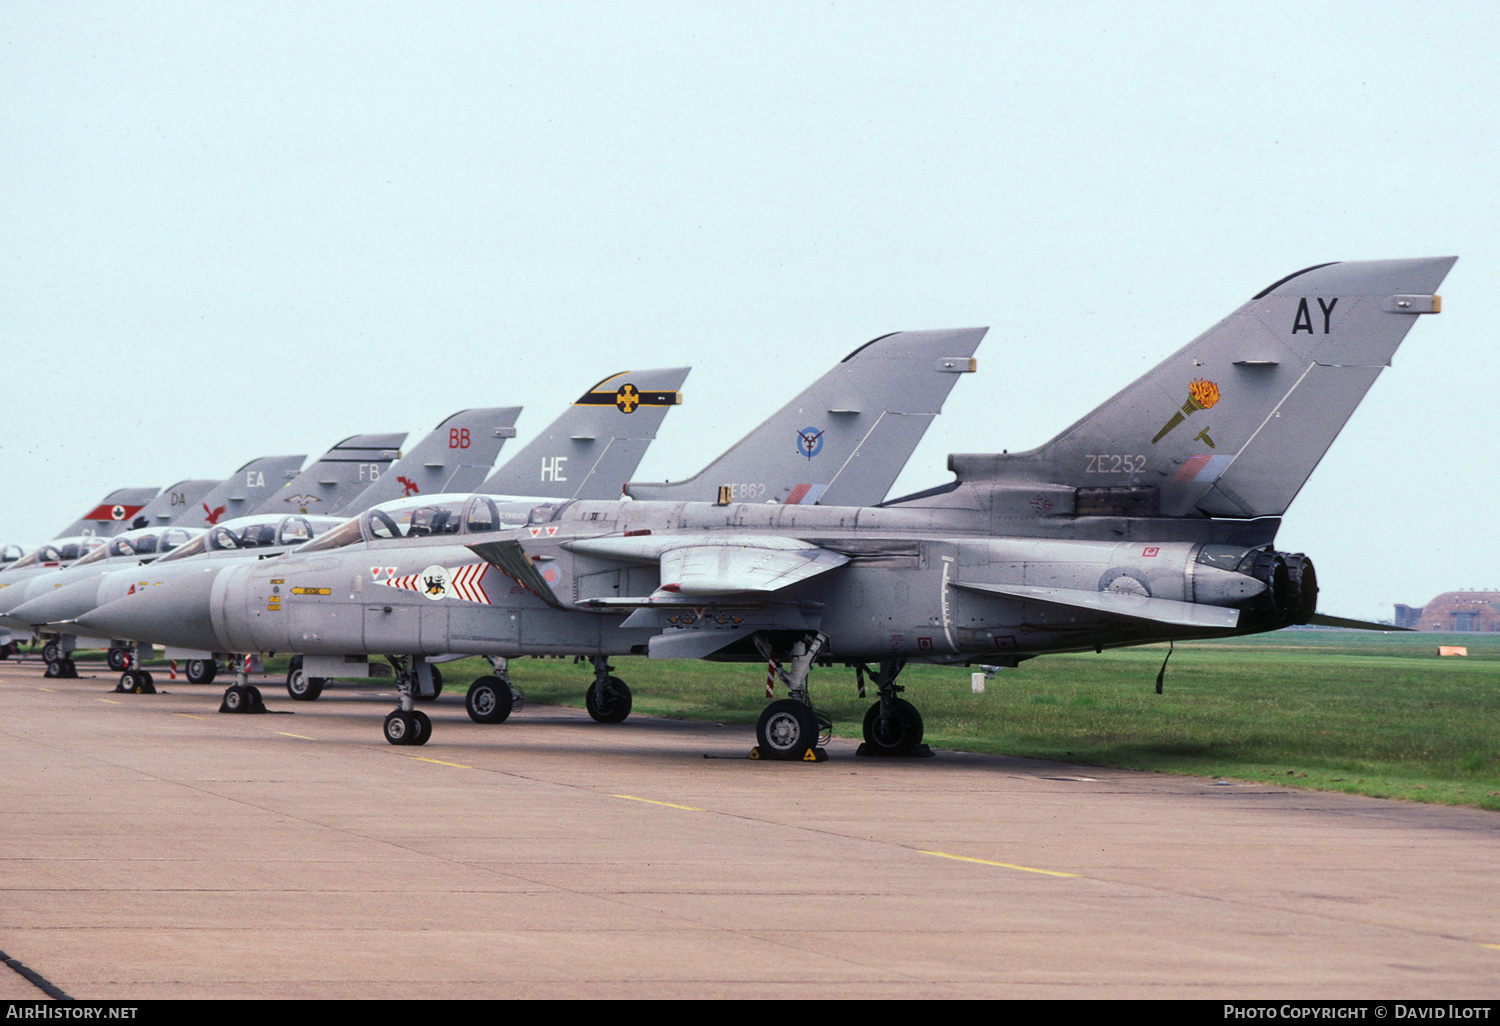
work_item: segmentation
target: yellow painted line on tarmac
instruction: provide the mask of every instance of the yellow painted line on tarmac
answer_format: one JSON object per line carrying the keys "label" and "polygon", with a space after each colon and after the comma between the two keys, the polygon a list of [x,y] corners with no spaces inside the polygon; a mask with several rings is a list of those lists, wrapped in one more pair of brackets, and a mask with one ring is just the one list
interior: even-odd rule
{"label": "yellow painted line on tarmac", "polygon": [[1058,877],[1078,877],[1078,874],[1050,870],[976,858],[935,851],[918,850],[922,853],[943,858],[980,864]]}
{"label": "yellow painted line on tarmac", "polygon": [[432,759],[412,756],[413,761],[420,761],[455,768],[474,768],[470,766]]}
{"label": "yellow painted line on tarmac", "polygon": [[309,740],[315,740],[314,738],[306,736],[293,734],[288,732],[275,732],[280,735],[298,739]]}
{"label": "yellow painted line on tarmac", "polygon": [[1500,950],[1500,944],[1489,944],[1481,943],[1480,946],[1496,950]]}
{"label": "yellow painted line on tarmac", "polygon": [[108,704],[121,704],[114,700],[107,699],[103,698],[95,699]]}
{"label": "yellow painted line on tarmac", "polygon": [[38,691],[39,690],[50,693],[57,693],[57,690],[45,687],[38,687]]}
{"label": "yellow painted line on tarmac", "polygon": [[192,714],[176,713],[176,715],[186,718],[200,719],[201,720],[206,718],[196,714]]}
{"label": "yellow painted line on tarmac", "polygon": [[620,794],[612,794],[609,796],[634,801],[688,811],[706,811],[704,809],[660,801],[656,801],[635,796]]}

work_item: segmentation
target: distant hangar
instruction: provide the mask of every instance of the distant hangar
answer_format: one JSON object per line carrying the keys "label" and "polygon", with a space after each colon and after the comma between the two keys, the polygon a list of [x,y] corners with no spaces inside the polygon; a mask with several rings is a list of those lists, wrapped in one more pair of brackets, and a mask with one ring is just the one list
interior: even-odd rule
{"label": "distant hangar", "polygon": [[1440,594],[1423,607],[1395,604],[1394,626],[1427,632],[1500,632],[1500,591],[1454,591]]}

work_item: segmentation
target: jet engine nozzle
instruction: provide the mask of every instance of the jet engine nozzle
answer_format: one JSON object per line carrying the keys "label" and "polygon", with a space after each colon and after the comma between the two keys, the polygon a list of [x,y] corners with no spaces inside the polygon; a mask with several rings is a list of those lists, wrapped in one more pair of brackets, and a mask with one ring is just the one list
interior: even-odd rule
{"label": "jet engine nozzle", "polygon": [[1315,570],[1310,559],[1303,554],[1281,553],[1267,547],[1249,550],[1235,569],[1265,583],[1267,589],[1242,608],[1259,623],[1258,630],[1269,630],[1309,622],[1315,611],[1318,589]]}

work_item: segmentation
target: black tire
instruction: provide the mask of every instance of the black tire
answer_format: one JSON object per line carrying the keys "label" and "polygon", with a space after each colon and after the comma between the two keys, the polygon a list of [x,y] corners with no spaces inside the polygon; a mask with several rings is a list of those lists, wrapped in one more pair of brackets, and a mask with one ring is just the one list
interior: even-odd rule
{"label": "black tire", "polygon": [[44,676],[48,678],[59,678],[63,676],[63,668],[61,662],[53,660],[48,660],[44,672]]}
{"label": "black tire", "polygon": [[410,745],[419,728],[412,714],[397,709],[388,714],[384,722],[384,734],[387,741],[393,745]]}
{"label": "black tire", "polygon": [[60,645],[57,641],[50,641],[44,644],[42,651],[42,655],[44,660],[50,663],[55,662],[61,662],[62,658],[62,653]]}
{"label": "black tire", "polygon": [[250,695],[246,689],[238,685],[231,685],[224,694],[222,707],[225,712],[234,713],[240,713],[248,710],[250,703]]}
{"label": "black tire", "polygon": [[818,741],[818,726],[812,709],[804,703],[790,699],[784,699],[772,703],[764,710],[757,724],[757,739],[760,756],[765,759],[789,761],[802,760]]}
{"label": "black tire", "polygon": [[293,658],[286,680],[286,688],[291,699],[302,701],[313,701],[320,697],[327,679],[306,676],[302,667],[302,657],[298,656]]}
{"label": "black tire", "polygon": [[465,701],[468,714],[473,722],[491,724],[504,722],[512,712],[514,705],[514,695],[506,682],[495,676],[486,676],[476,680],[468,690]]}
{"label": "black tire", "polygon": [[200,685],[211,684],[217,674],[217,663],[212,659],[207,660],[189,660],[186,665],[186,678],[189,683]]}
{"label": "black tire", "polygon": [[135,693],[138,684],[134,671],[127,670],[122,672],[116,690],[117,693],[124,693],[126,694]]}
{"label": "black tire", "polygon": [[923,719],[916,707],[906,700],[894,699],[893,704],[893,715],[882,722],[879,715],[880,702],[873,704],[864,716],[863,731],[865,743],[869,746],[868,753],[886,756],[904,755],[921,743],[924,731]]}
{"label": "black tire", "polygon": [[429,716],[421,710],[414,710],[411,715],[416,727],[416,734],[409,744],[416,745],[425,745],[432,736],[432,723]]}
{"label": "black tire", "polygon": [[144,694],[156,694],[157,692],[154,686],[154,679],[150,673],[146,671],[136,671],[139,684],[139,693]]}
{"label": "black tire", "polygon": [[128,653],[123,649],[112,647],[107,650],[107,664],[110,670],[117,672],[123,671],[126,667],[128,660]]}
{"label": "black tire", "polygon": [[589,714],[597,723],[621,723],[629,716],[632,706],[632,695],[628,686],[618,678],[612,676],[607,678],[602,697],[598,695],[595,687],[591,686],[586,694],[586,707]]}

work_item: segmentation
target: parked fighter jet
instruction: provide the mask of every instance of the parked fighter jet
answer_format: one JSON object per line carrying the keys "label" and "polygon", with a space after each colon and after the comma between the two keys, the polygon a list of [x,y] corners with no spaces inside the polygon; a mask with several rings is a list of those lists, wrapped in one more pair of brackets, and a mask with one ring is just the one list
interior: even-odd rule
{"label": "parked fighter jet", "polygon": [[[1312,560],[1273,549],[1275,534],[1292,500],[1414,322],[1415,316],[1440,310],[1435,292],[1454,258],[1320,264],[1281,279],[1050,442],[1029,452],[950,456],[951,483],[871,508],[731,503],[578,502],[537,506],[522,529],[481,533],[496,520],[477,498],[460,515],[473,533],[368,544],[366,574],[354,577],[328,551],[290,557],[276,566],[244,567],[189,589],[198,601],[188,613],[159,588],[136,597],[137,627],[211,637],[231,650],[283,650],[360,641],[376,650],[412,654],[401,703],[385,720],[385,737],[393,744],[423,743],[432,726],[411,700],[425,685],[421,660],[435,652],[590,655],[598,678],[590,704],[598,719],[616,718],[606,657],[618,654],[768,661],[792,697],[770,703],[757,725],[758,753],[771,758],[811,758],[823,724],[809,701],[808,674],[814,663],[840,663],[872,676],[881,696],[865,717],[866,752],[903,755],[921,743],[922,719],[896,682],[907,661],[1014,665],[1039,654],[1262,632],[1320,620]],[[129,615],[125,603],[93,614],[101,622],[121,622]]]}
{"label": "parked fighter jet", "polygon": [[[979,330],[898,333],[878,339],[856,350],[710,466],[726,483],[722,489],[789,504],[810,503],[833,488],[858,501],[874,503],[883,497],[960,375],[974,370],[973,353],[985,331]],[[378,507],[297,554],[338,550],[348,586],[358,592],[366,581],[379,584],[397,568],[369,567],[369,561],[385,562],[387,544],[424,536],[456,543],[455,534],[497,530],[527,521],[534,504],[498,503],[488,497],[440,496],[420,504]],[[418,673],[422,697],[435,695],[436,680],[424,658],[409,664],[407,641],[386,649],[389,625],[371,623],[364,638],[355,631],[337,633],[339,648],[318,644],[313,631],[276,651],[305,652],[288,677],[288,690],[295,699],[316,698],[325,677],[349,676],[352,653],[385,654],[403,674]],[[624,480],[617,475],[589,472],[577,495],[557,480],[558,460],[544,450],[539,461],[530,448],[513,460],[523,468],[515,483],[530,490],[551,487],[557,499],[602,498],[618,494],[587,482]],[[501,666],[498,675],[469,691],[471,714],[485,722],[497,722],[508,716],[515,695]],[[652,389],[607,381],[584,395],[575,408],[632,410]],[[629,689],[606,673],[597,681],[590,707],[618,720],[629,712]],[[666,494],[704,487],[714,494],[705,472],[687,482],[646,486]],[[243,707],[245,694],[232,688],[226,694],[226,707]],[[454,651],[472,652],[472,643],[456,638]],[[526,477],[539,463],[544,481]],[[213,583],[199,574],[193,588]],[[868,449],[879,441],[879,460]],[[649,380],[636,375],[632,380],[644,387]],[[503,665],[504,650],[491,653]],[[540,440],[563,435],[555,429]]]}
{"label": "parked fighter jet", "polygon": [[[688,367],[617,373],[595,385],[483,485],[512,485],[527,504],[540,498],[578,493],[593,497],[613,496],[636,468],[667,412],[681,401],[680,391]],[[246,558],[254,562],[279,555],[343,521],[273,512],[214,525],[206,535],[153,566],[148,581],[136,570],[117,571],[45,594],[33,593],[0,608],[38,629],[79,630],[72,620],[97,606],[154,583]],[[465,411],[446,419],[417,448],[381,473],[369,464],[360,465],[359,476],[375,480],[342,506],[348,513],[364,512],[373,500],[406,494],[411,497],[390,499],[378,507],[409,523],[411,510],[443,497],[443,488],[471,488],[488,472],[505,438],[513,437],[519,406]],[[209,683],[218,672],[213,649],[171,651],[170,657],[185,660],[190,683]],[[295,698],[316,698],[322,683],[308,686],[300,673],[289,679],[288,688]],[[354,440],[340,444],[320,463],[333,468]],[[150,676],[134,669],[130,689],[151,689]],[[324,489],[327,505],[338,505],[340,494]],[[334,477],[326,470],[301,481]],[[198,563],[198,555],[213,562]]]}

